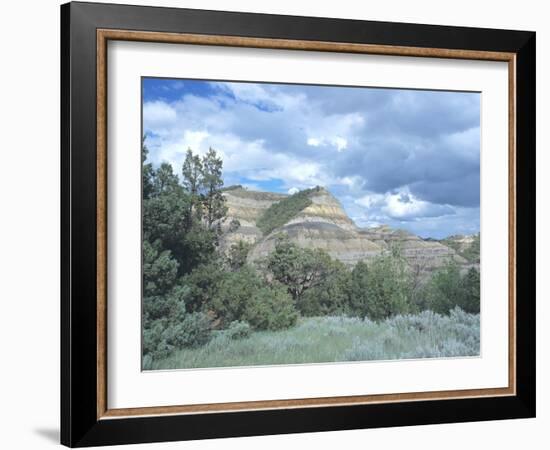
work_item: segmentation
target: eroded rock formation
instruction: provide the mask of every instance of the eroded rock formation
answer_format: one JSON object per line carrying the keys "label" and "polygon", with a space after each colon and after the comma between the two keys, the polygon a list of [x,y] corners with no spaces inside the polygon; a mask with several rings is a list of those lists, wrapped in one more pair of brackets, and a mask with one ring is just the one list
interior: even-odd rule
{"label": "eroded rock formation", "polygon": [[465,264],[466,260],[460,256],[452,249],[436,241],[423,239],[403,230],[392,229],[387,226],[372,228],[359,228],[347,215],[340,203],[330,192],[323,188],[316,188],[310,195],[311,203],[283,225],[264,235],[257,225],[257,221],[271,205],[288,197],[282,194],[251,191],[241,188],[233,188],[224,192],[228,208],[227,218],[223,224],[224,233],[222,243],[222,249],[228,249],[232,244],[242,240],[253,244],[248,259],[253,262],[265,257],[273,250],[278,236],[285,235],[298,246],[305,248],[317,248],[325,250],[330,256],[348,265],[353,265],[362,260],[366,260],[389,250],[392,245],[398,245],[403,255],[411,265],[422,271],[430,271],[452,258],[460,264]]}

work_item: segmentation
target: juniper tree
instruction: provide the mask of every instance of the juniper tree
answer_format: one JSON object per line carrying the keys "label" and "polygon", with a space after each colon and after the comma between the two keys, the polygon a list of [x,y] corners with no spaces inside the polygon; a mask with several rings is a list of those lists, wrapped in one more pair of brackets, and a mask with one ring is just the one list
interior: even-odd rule
{"label": "juniper tree", "polygon": [[223,186],[222,173],[222,159],[218,157],[216,151],[211,148],[203,158],[201,163],[202,169],[202,185],[203,189],[202,200],[202,204],[204,212],[204,219],[207,227],[211,229],[214,223],[225,217],[227,210],[225,203],[225,199],[222,194],[221,190]]}

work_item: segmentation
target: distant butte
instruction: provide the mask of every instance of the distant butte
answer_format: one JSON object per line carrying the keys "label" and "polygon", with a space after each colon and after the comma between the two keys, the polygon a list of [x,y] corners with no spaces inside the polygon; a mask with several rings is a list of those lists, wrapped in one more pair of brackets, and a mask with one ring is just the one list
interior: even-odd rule
{"label": "distant butte", "polygon": [[323,249],[333,258],[351,266],[362,260],[367,260],[388,251],[392,244],[398,244],[407,262],[423,271],[429,272],[452,259],[465,268],[471,264],[451,248],[434,239],[425,240],[402,229],[393,229],[386,225],[373,228],[360,228],[350,219],[337,199],[325,188],[317,187],[308,191],[310,204],[295,214],[283,224],[265,235],[256,223],[272,205],[290,199],[289,195],[248,190],[239,186],[226,188],[223,193],[228,208],[227,217],[222,224],[223,234],[221,246],[223,251],[240,240],[245,241],[253,245],[248,257],[249,261],[253,262],[268,255],[274,248],[277,235],[286,235],[291,241],[302,248]]}

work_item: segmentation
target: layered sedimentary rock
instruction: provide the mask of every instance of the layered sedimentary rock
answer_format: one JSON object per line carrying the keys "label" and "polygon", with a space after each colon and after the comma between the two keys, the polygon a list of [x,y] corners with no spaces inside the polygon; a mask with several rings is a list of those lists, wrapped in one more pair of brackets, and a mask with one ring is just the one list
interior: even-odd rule
{"label": "layered sedimentary rock", "polygon": [[348,231],[356,231],[357,227],[353,221],[349,218],[338,200],[324,188],[318,187],[310,196],[312,204],[305,208],[286,224],[290,225],[295,224],[318,223],[324,223],[334,225],[341,229]]}
{"label": "layered sedimentary rock", "polygon": [[419,270],[424,271],[432,270],[446,263],[450,258],[459,264],[466,264],[467,262],[464,258],[460,256],[452,249],[438,242],[424,240],[417,236],[404,230],[396,229],[391,229],[388,225],[374,228],[361,229],[360,234],[384,248],[389,249],[391,245],[396,245],[400,250],[402,255],[407,259],[409,263],[415,265]]}
{"label": "layered sedimentary rock", "polygon": [[317,188],[310,198],[312,203],[300,212],[283,226],[276,229],[256,244],[249,256],[252,262],[268,255],[274,248],[278,235],[286,235],[290,241],[303,248],[320,249],[325,250],[330,256],[347,264],[352,265],[361,260],[381,254],[382,248],[360,235],[359,230],[347,215],[338,201],[325,188]]}
{"label": "layered sedimentary rock", "polygon": [[255,223],[273,203],[279,202],[288,196],[281,194],[250,191],[242,188],[234,188],[224,192],[228,209],[227,217],[223,224],[224,233],[221,247],[226,249],[240,240],[253,244],[248,258],[252,263],[265,257],[274,249],[278,236],[287,236],[290,241],[303,248],[322,249],[332,257],[351,266],[362,260],[367,260],[390,250],[392,246],[398,246],[403,256],[420,271],[430,271],[440,266],[451,258],[460,264],[466,264],[466,260],[458,255],[454,250],[436,241],[428,241],[403,230],[398,230],[385,226],[373,228],[360,228],[350,219],[337,199],[324,188],[315,188],[310,195],[311,204],[299,212],[284,224],[265,236]]}
{"label": "layered sedimentary rock", "polygon": [[324,222],[306,221],[308,222],[289,224],[276,230],[255,245],[249,256],[251,262],[267,256],[274,248],[278,235],[287,235],[290,241],[303,248],[320,249],[325,250],[331,257],[339,260],[348,265],[353,265],[359,261],[379,255],[382,251],[380,247],[362,236],[355,231],[343,229],[335,225]]}
{"label": "layered sedimentary rock", "polygon": [[256,221],[272,204],[281,200],[287,197],[288,195],[276,193],[252,191],[239,187],[234,187],[236,188],[228,189],[222,193],[226,200],[226,205],[228,209],[227,216],[230,220],[233,218],[249,225],[255,226]]}
{"label": "layered sedimentary rock", "polygon": [[256,225],[256,220],[274,203],[279,201],[287,196],[283,194],[265,192],[251,191],[240,187],[236,187],[223,192],[228,210],[222,228],[224,232],[222,242],[222,249],[228,249],[232,244],[241,240],[251,244],[255,243],[263,237],[261,230]]}

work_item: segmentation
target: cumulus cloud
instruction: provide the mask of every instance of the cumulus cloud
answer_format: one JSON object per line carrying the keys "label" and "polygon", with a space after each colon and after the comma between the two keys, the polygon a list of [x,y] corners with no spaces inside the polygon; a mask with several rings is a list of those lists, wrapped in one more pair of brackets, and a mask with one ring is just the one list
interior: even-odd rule
{"label": "cumulus cloud", "polygon": [[188,147],[201,154],[213,147],[223,156],[225,180],[268,190],[287,192],[322,184],[337,196],[350,216],[363,226],[381,223],[404,227],[421,234],[441,235],[464,231],[471,226],[479,227],[480,96],[476,93],[438,92],[393,89],[353,88],[253,83],[229,83],[186,80],[164,80],[164,84],[157,84],[145,90],[143,110],[144,129],[152,163],[171,162],[178,174]]}

